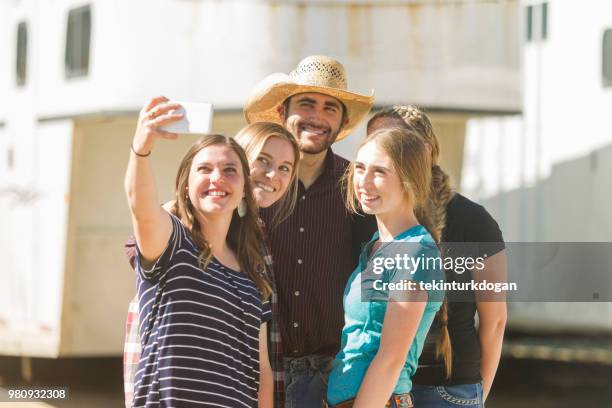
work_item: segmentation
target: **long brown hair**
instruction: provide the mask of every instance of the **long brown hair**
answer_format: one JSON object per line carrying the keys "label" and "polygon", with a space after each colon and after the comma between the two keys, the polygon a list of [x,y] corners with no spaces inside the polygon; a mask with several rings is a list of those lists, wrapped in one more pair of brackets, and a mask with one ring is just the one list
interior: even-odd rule
{"label": "long brown hair", "polygon": [[197,153],[209,146],[222,145],[230,148],[239,156],[244,178],[244,198],[247,210],[245,216],[241,217],[234,210],[226,240],[228,245],[236,254],[241,267],[255,283],[261,293],[263,300],[267,299],[271,293],[271,287],[266,277],[265,264],[261,250],[263,239],[263,235],[259,222],[258,212],[249,182],[249,165],[244,151],[238,143],[231,138],[222,135],[210,134],[199,138],[189,149],[180,162],[176,178],[175,189],[175,199],[171,212],[178,217],[190,233],[191,237],[200,250],[199,263],[202,268],[206,268],[212,257],[212,251],[202,231],[200,223],[195,215],[195,210],[187,194],[189,176],[193,160]]}
{"label": "long brown hair", "polygon": [[234,139],[240,144],[247,154],[249,161],[256,160],[267,140],[273,137],[278,137],[290,143],[294,156],[294,160],[292,172],[289,184],[285,192],[275,205],[275,212],[270,223],[267,227],[272,230],[288,217],[292,213],[297,201],[298,185],[297,173],[300,156],[299,146],[294,136],[282,126],[278,124],[270,122],[256,122],[243,128],[235,135]]}
{"label": "long brown hair", "polygon": [[[379,129],[375,122],[387,119],[387,125],[399,127],[409,130],[419,137],[422,141],[430,146],[431,174],[431,186],[429,198],[425,204],[416,211],[417,218],[423,223],[422,218],[429,218],[437,235],[441,239],[443,230],[446,226],[446,207],[455,194],[450,185],[450,177],[438,164],[440,152],[440,142],[427,115],[415,105],[399,106],[395,105],[379,111],[367,122],[368,133]],[[452,371],[452,350],[450,338],[448,331],[448,303],[446,297],[437,315],[441,329],[441,335],[436,344],[436,355],[443,357],[446,377],[450,378]]]}

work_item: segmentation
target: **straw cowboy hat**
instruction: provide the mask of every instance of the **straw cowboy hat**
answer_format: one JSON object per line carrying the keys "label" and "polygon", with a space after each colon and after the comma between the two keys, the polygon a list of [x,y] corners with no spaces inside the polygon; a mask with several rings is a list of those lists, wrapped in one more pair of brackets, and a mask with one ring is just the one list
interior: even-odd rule
{"label": "straw cowboy hat", "polygon": [[344,67],[337,61],[327,56],[309,56],[299,62],[298,66],[290,74],[278,73],[272,74],[260,81],[252,90],[244,106],[244,115],[248,123],[265,121],[283,124],[277,109],[287,98],[300,93],[319,93],[331,96],[342,102],[346,108],[348,122],[341,129],[336,139],[338,141],[346,137],[370,111],[374,101],[373,93],[369,96],[359,94],[347,91],[347,81]]}

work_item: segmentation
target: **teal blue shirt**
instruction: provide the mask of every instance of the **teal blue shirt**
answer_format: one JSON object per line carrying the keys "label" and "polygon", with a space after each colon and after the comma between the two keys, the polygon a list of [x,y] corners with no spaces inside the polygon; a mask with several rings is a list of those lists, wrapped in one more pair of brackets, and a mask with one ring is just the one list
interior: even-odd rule
{"label": "teal blue shirt", "polygon": [[[378,231],[360,254],[359,264],[349,279],[344,294],[343,302],[345,314],[345,323],[342,333],[341,349],[334,360],[334,367],[330,375],[327,396],[329,403],[336,404],[356,397],[367,370],[378,351],[390,287],[382,287],[383,282],[394,283],[410,281],[414,284],[421,282],[440,282],[444,280],[441,268],[433,262],[425,265],[425,258],[440,260],[440,254],[434,240],[423,226],[417,225],[405,231],[396,237],[392,243],[382,245],[377,252],[370,257],[371,248],[378,239]],[[438,290],[428,290],[428,301],[393,394],[410,392],[412,386],[411,377],[415,373],[426,336],[436,313],[442,304],[443,292]],[[421,266],[408,271],[404,262],[398,268],[397,263],[384,265],[378,262],[375,258],[394,258],[398,255],[422,260]]]}

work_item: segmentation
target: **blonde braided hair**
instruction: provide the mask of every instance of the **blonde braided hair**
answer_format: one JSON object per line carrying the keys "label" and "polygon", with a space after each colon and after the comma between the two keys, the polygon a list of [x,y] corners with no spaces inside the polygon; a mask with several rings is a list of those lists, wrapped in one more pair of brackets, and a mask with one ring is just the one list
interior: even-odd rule
{"label": "blonde braided hair", "polygon": [[[442,233],[446,225],[446,209],[454,194],[450,184],[450,177],[438,164],[440,152],[440,143],[429,118],[421,109],[414,105],[396,105],[377,112],[368,122],[367,129],[368,134],[384,127],[397,127],[411,130],[423,140],[431,149],[431,183],[430,194],[426,203],[416,209],[417,218],[426,227],[432,226],[430,232],[436,241],[440,242],[442,238]],[[443,357],[446,377],[450,378],[452,371],[452,350],[448,328],[448,303],[446,297],[437,315],[441,329],[441,335],[436,345],[436,357]],[[444,247],[440,246],[443,254]]]}

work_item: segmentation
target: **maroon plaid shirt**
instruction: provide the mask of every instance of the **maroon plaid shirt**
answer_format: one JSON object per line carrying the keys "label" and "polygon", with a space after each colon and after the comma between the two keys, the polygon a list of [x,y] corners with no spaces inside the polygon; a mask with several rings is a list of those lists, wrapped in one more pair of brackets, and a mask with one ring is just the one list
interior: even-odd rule
{"label": "maroon plaid shirt", "polygon": [[[271,298],[272,319],[268,325],[268,350],[270,362],[273,374],[274,402],[274,407],[279,408],[284,408],[285,404],[285,378],[283,358],[284,357],[281,337],[279,323],[279,310],[278,297],[276,291],[276,283],[273,266],[273,259],[270,253],[268,246],[264,244],[263,249],[265,254],[264,256],[269,274],[269,279],[271,283],[273,291]],[[267,242],[267,237],[265,237],[265,242]]]}
{"label": "maroon plaid shirt", "polygon": [[127,408],[131,407],[133,398],[134,383],[135,375],[140,358],[141,351],[141,347],[138,328],[139,322],[138,306],[137,297],[134,297],[130,303],[128,309],[128,313],[126,323],[126,332],[124,346],[123,370],[124,382],[125,403]]}

